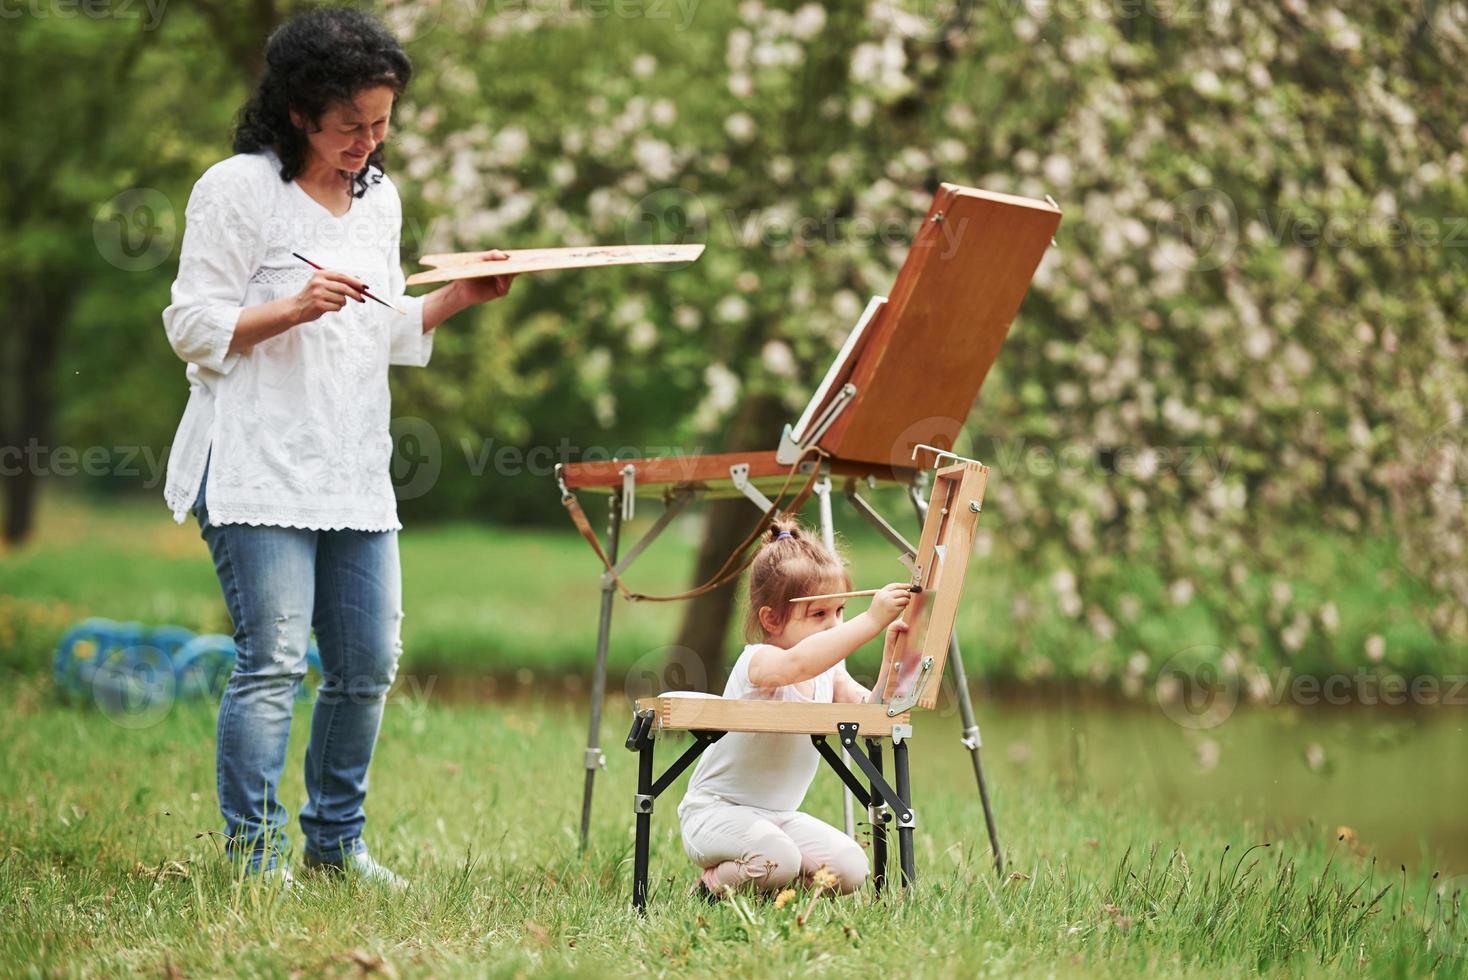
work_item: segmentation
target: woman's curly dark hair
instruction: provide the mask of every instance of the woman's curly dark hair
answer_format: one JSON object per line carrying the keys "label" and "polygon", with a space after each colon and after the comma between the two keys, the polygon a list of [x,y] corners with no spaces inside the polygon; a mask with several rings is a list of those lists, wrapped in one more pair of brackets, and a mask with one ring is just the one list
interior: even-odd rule
{"label": "woman's curly dark hair", "polygon": [[[306,132],[294,126],[288,111],[293,108],[315,124],[333,103],[349,104],[362,89],[388,85],[400,97],[412,77],[412,64],[396,38],[371,15],[351,7],[331,7],[304,11],[273,31],[266,45],[266,66],[253,96],[240,111],[233,139],[235,153],[254,153],[273,148],[281,160],[280,178],[287,183],[303,171],[308,143]],[[356,198],[364,195],[369,186],[367,178],[373,166],[383,171],[383,150],[380,144],[354,176]]]}

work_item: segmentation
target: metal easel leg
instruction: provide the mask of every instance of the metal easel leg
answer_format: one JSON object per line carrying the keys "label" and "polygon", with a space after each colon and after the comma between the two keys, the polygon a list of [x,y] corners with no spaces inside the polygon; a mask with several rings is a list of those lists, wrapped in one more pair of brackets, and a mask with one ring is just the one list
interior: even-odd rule
{"label": "metal easel leg", "polygon": [[676,780],[708,747],[727,733],[720,731],[693,731],[693,744],[660,776],[654,779],[655,713],[652,709],[635,712],[626,743],[627,748],[639,754],[637,792],[634,800],[635,830],[633,906],[640,913],[645,911],[648,894],[651,820],[656,798],[672,786]]}
{"label": "metal easel leg", "polygon": [[640,717],[634,721],[634,734],[641,723],[641,734],[637,737],[636,746],[639,756],[638,767],[637,794],[634,801],[635,823],[634,878],[633,885],[633,907],[640,913],[645,911],[648,888],[651,819],[654,799],[653,774],[655,743],[651,730],[652,718]]}
{"label": "metal easel leg", "polygon": [[[1003,856],[981,759],[981,736],[972,705],[966,672],[956,635],[950,636],[949,659],[963,726],[961,742],[969,750],[979,792],[996,873],[1002,879],[1004,865]],[[920,525],[925,522],[928,507],[916,485],[908,487],[908,494],[914,505]]]}
{"label": "metal easel leg", "polygon": [[979,792],[996,873],[1002,880],[1004,869],[1004,861],[980,756],[981,744],[980,731],[973,710],[965,671],[956,636],[950,638],[949,660],[958,697],[961,719],[964,727],[961,742],[969,749]]}
{"label": "metal easel leg", "polygon": [[[600,749],[600,727],[605,694],[606,668],[610,638],[612,610],[616,592],[616,583],[610,574],[603,574],[601,586],[602,591],[596,653],[593,676],[588,740],[584,755],[585,779],[580,829],[579,850],[584,854],[588,841],[595,776],[597,771],[606,761]],[[621,497],[614,491],[609,497],[608,537],[607,552],[609,561],[614,565],[617,561],[622,515]]]}
{"label": "metal easel leg", "polygon": [[[913,832],[915,827],[915,818],[912,812],[905,814],[898,814],[897,829],[899,844],[899,858],[904,887],[909,887],[915,883],[915,866]],[[893,751],[896,783],[896,793],[901,800],[906,801],[911,811],[911,795],[907,739],[894,739]]]}
{"label": "metal easel leg", "polygon": [[[821,528],[823,541],[828,551],[835,555],[834,525],[831,500],[831,483],[828,473],[824,473],[812,488],[818,499]],[[855,838],[856,832],[853,798],[849,790],[843,790],[843,826],[848,837]],[[849,756],[843,747],[841,760],[849,766],[850,762]]]}
{"label": "metal easel leg", "polygon": [[[881,799],[877,785],[873,781],[869,809],[869,815],[872,837],[872,877],[874,892],[879,896],[886,884],[887,850],[888,845],[886,826],[891,817],[891,808]],[[882,767],[882,753],[880,740],[867,738],[866,743],[868,756],[879,774]]]}

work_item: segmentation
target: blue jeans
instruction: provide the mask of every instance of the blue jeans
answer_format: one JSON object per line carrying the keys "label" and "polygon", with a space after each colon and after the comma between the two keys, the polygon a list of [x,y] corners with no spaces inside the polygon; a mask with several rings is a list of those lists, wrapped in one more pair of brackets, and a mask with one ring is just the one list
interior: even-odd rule
{"label": "blue jeans", "polygon": [[203,482],[193,510],[210,550],[234,629],[236,664],[222,697],[217,724],[217,791],[227,833],[226,853],[257,871],[277,867],[289,851],[288,813],[276,797],[284,765],[295,697],[307,669],[306,653],[313,626],[324,670],[314,709],[305,763],[306,805],[299,814],[307,856],[333,862],[367,849],[361,838],[369,766],[401,651],[401,575],[396,532],[335,531],[209,523]]}

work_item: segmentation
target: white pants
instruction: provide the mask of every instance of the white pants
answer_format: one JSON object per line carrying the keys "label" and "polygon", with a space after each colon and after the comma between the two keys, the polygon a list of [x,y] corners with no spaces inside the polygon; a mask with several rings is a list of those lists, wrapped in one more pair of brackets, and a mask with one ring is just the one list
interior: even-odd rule
{"label": "white pants", "polygon": [[838,829],[800,811],[775,811],[711,801],[690,807],[682,815],[681,826],[685,852],[704,872],[703,881],[715,894],[749,883],[762,892],[777,891],[803,875],[807,879],[822,867],[836,877],[839,891],[846,894],[860,888],[868,874],[868,862],[860,845]]}

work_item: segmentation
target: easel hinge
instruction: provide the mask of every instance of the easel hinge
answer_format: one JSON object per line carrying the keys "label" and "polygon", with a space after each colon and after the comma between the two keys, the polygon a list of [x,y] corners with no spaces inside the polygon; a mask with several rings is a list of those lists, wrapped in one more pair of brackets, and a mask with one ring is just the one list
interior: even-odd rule
{"label": "easel hinge", "polygon": [[773,508],[773,503],[749,481],[749,464],[745,463],[731,465],[729,470],[732,481],[736,489],[758,507],[762,513],[769,513]]}

